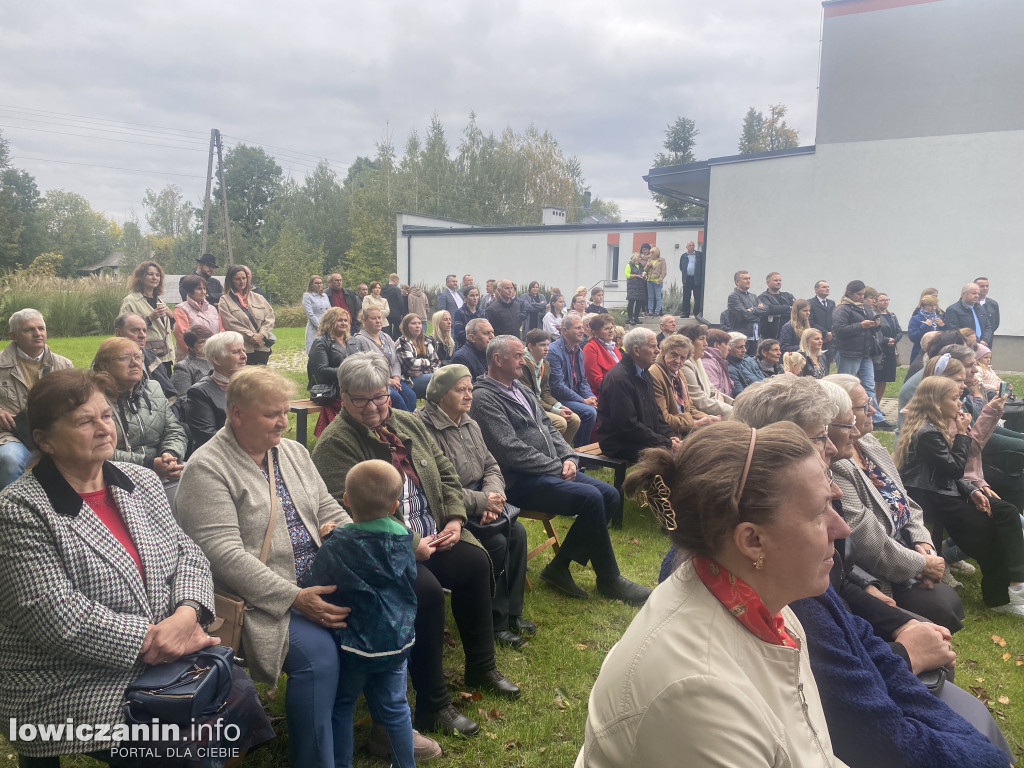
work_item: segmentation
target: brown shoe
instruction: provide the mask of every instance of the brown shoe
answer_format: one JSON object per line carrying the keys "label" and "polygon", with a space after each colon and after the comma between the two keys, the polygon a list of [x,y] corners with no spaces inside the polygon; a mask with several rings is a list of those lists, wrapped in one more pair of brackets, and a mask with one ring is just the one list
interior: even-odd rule
{"label": "brown shoe", "polygon": [[[442,755],[442,749],[436,741],[419,733],[414,728],[413,737],[414,757],[417,763],[424,762]],[[370,754],[378,758],[389,759],[391,755],[390,745],[386,730],[382,725],[373,722],[368,743],[368,750]]]}

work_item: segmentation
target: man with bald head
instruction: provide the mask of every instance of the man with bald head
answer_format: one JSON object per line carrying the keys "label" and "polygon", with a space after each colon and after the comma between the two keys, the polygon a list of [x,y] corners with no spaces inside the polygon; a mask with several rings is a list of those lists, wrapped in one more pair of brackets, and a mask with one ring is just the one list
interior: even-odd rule
{"label": "man with bald head", "polygon": [[685,250],[680,257],[679,266],[683,279],[683,301],[680,313],[684,317],[690,317],[691,297],[693,301],[693,315],[698,316],[702,313],[704,268],[704,253],[696,250],[694,241],[687,241]]}
{"label": "man with bald head", "polygon": [[975,331],[978,341],[991,346],[993,333],[990,318],[985,309],[979,305],[980,295],[980,287],[974,282],[963,285],[959,301],[949,306],[946,310],[944,318],[946,325],[957,329],[968,328]]}
{"label": "man with bald head", "polygon": [[495,300],[486,307],[485,314],[493,327],[495,336],[504,335],[520,336],[524,318],[522,305],[517,301],[515,285],[509,279],[502,279],[497,284]]}
{"label": "man with bald head", "polygon": [[357,319],[362,303],[361,299],[351,290],[344,288],[343,279],[341,273],[332,273],[328,278],[328,297],[332,307],[339,307],[347,310],[350,316],[351,335],[354,335],[360,331],[361,325]]}

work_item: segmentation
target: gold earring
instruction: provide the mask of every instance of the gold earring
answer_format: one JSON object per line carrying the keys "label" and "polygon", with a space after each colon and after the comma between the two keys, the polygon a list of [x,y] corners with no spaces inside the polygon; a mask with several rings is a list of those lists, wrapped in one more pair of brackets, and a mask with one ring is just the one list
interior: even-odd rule
{"label": "gold earring", "polygon": [[755,569],[760,570],[764,568],[764,556],[762,553],[752,564]]}

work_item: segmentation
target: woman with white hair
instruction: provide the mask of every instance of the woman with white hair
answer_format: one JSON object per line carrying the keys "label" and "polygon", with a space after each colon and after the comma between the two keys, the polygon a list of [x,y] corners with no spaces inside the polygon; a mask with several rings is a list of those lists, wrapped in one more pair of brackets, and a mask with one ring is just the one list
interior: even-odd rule
{"label": "woman with white hair", "polygon": [[205,344],[205,354],[213,369],[211,373],[189,388],[186,394],[187,404],[183,418],[189,432],[191,452],[206,443],[224,426],[226,417],[226,391],[231,377],[238,371],[245,367],[247,358],[244,339],[240,333],[233,331],[223,331],[210,337]]}

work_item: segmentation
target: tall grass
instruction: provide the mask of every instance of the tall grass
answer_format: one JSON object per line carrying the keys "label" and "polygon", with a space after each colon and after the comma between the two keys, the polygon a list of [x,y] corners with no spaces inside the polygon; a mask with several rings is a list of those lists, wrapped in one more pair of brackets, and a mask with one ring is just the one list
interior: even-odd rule
{"label": "tall grass", "polygon": [[46,320],[49,335],[56,337],[111,333],[122,300],[129,291],[124,280],[107,276],[80,278],[61,278],[40,275],[16,274],[7,276],[0,287],[0,327],[5,327],[11,314],[25,308],[34,308],[41,312]]}

